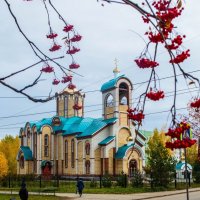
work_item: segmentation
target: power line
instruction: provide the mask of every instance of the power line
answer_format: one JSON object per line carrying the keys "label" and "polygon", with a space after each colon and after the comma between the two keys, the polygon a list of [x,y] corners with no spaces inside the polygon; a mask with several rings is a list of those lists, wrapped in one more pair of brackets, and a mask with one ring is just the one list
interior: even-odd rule
{"label": "power line", "polygon": [[[13,115],[1,117],[0,118],[1,119],[14,118],[19,117],[30,116],[43,114],[47,114],[52,113],[57,111],[49,111],[47,112],[43,112],[33,113],[18,115]],[[186,94],[192,92],[198,91],[199,90],[194,90],[192,91],[185,92],[179,93],[177,93],[177,95]],[[95,104],[87,106],[85,106],[85,108],[88,107],[101,106],[104,104],[100,103],[102,104]],[[102,108],[100,109],[90,110],[83,112],[86,113],[97,111],[102,110]],[[173,96],[174,95],[167,95],[169,96],[165,96],[165,98]],[[176,92],[180,91],[184,91],[188,89],[181,89],[183,90],[179,90]],[[168,92],[165,94],[172,93],[172,91],[171,91],[169,92]],[[145,101],[150,101],[152,100],[148,100],[148,99]],[[74,110],[72,109],[68,110],[70,111]],[[134,99],[136,99],[140,98],[138,97],[136,98]],[[136,102],[131,102],[134,103],[138,103]],[[193,89],[195,89],[194,87]]]}
{"label": "power line", "polygon": [[[10,96],[12,97],[6,96],[0,96],[0,99],[8,99],[6,98],[15,99],[25,99],[28,97],[14,97]],[[172,76],[168,76],[161,78],[157,79],[160,81],[161,80],[170,79],[168,78],[173,78],[174,76],[175,75],[170,75]],[[141,81],[143,82],[133,83],[133,86],[141,84],[148,83],[148,81]],[[86,93],[100,92],[100,90],[89,90],[87,91],[83,92]],[[45,98],[49,96],[47,96],[32,96],[35,98]],[[186,72],[189,73],[193,73],[200,72],[200,70],[193,70],[195,71]],[[178,74],[176,76],[180,76],[183,74]],[[96,82],[102,81],[102,79],[98,81]],[[79,90],[83,90],[84,86],[82,89]]]}

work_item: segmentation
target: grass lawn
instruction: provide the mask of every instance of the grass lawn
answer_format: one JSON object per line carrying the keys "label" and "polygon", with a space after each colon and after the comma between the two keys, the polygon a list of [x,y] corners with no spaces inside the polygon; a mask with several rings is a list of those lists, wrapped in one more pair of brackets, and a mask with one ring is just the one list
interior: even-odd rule
{"label": "grass lawn", "polygon": [[[27,199],[32,200],[70,200],[70,199],[72,200],[72,198],[63,197],[47,196],[43,196],[29,195],[29,198]],[[10,197],[17,199],[15,200],[20,200],[19,196],[17,195],[10,195],[10,194],[8,195],[0,194],[0,200],[9,200],[12,198]]]}

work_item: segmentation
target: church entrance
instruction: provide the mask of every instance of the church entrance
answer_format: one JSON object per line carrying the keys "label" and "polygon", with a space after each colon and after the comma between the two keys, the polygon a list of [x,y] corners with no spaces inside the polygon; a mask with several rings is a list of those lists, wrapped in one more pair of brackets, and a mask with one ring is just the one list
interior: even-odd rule
{"label": "church entrance", "polygon": [[41,165],[42,169],[42,173],[43,177],[48,178],[51,176],[51,166],[52,168],[51,163],[52,162],[48,161],[44,160],[46,161],[42,161],[42,167]]}
{"label": "church entrance", "polygon": [[134,173],[137,169],[137,161],[135,159],[131,159],[129,163],[129,176],[132,177]]}

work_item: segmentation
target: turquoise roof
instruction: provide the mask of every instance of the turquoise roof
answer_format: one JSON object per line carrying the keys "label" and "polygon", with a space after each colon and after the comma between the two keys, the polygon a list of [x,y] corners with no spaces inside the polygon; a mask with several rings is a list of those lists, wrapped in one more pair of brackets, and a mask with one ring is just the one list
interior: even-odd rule
{"label": "turquoise roof", "polygon": [[99,119],[95,119],[89,118],[90,119],[85,122],[81,122],[79,126],[82,128],[82,132],[76,136],[78,138],[91,136],[95,133],[99,131],[108,125],[115,123],[117,120],[117,118],[112,118],[108,120]]}
{"label": "turquoise roof", "polygon": [[108,136],[108,137],[99,143],[99,145],[106,145],[112,141],[115,137],[116,136]]}
{"label": "turquoise roof", "polygon": [[[178,164],[177,162],[176,169],[177,170],[185,169],[185,162],[179,162]],[[192,169],[192,167],[188,162],[187,165],[187,169]]]}
{"label": "turquoise roof", "polygon": [[58,126],[53,125],[52,121],[54,117],[50,118],[43,119],[39,121],[33,122],[27,122],[24,128],[29,125],[32,129],[35,126],[39,134],[41,131],[42,126],[47,125],[49,125],[52,129],[55,134],[57,131],[62,132],[63,136],[74,134],[78,135],[76,136],[77,138],[84,137],[92,136],[92,135],[105,127],[114,123],[117,121],[117,118],[113,118],[104,120],[105,119],[99,118],[101,119],[88,118],[76,117],[72,117],[68,118],[60,117],[59,118],[61,122],[59,126],[57,125]]}
{"label": "turquoise roof", "polygon": [[129,149],[134,146],[133,144],[129,145],[125,144],[127,145],[124,145],[119,148],[118,149],[118,150],[115,155],[115,158],[118,159],[122,159],[125,155],[128,149]]}
{"label": "turquoise roof", "polygon": [[103,92],[107,90],[111,89],[115,87],[117,82],[120,78],[125,77],[125,75],[122,75],[118,77],[110,80],[102,85],[101,90],[101,92]]}
{"label": "turquoise roof", "polygon": [[24,154],[24,159],[27,160],[33,160],[32,152],[28,146],[21,146],[20,148],[21,150]]}

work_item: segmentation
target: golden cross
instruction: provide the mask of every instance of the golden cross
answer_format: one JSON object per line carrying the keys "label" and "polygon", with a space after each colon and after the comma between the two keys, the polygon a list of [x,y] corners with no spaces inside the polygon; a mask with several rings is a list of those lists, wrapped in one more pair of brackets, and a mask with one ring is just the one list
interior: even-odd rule
{"label": "golden cross", "polygon": [[115,58],[114,60],[116,68],[118,67],[118,60]]}

